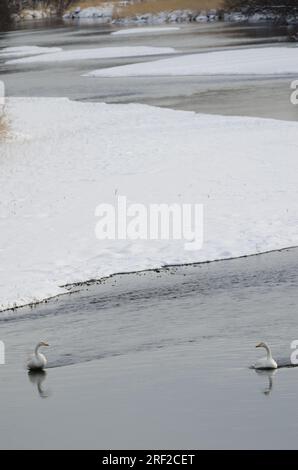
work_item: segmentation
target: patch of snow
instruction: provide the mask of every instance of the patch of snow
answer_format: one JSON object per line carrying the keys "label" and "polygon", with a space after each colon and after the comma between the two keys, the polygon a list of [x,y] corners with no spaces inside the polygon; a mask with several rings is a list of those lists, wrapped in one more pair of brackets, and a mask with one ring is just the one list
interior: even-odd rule
{"label": "patch of snow", "polygon": [[[112,273],[157,267],[166,264],[212,260],[246,255],[298,245],[297,184],[298,165],[297,152],[298,123],[242,117],[212,116],[135,104],[121,105],[73,102],[67,99],[22,99],[7,99],[7,111],[13,133],[31,136],[0,143],[0,184],[1,190],[0,213],[0,309],[40,300],[66,291],[63,285],[106,276]],[[144,203],[203,203],[205,213],[205,238],[203,249],[199,251],[185,251],[183,241],[98,241],[95,236],[95,207],[101,203],[117,204],[117,194],[126,196],[129,202]]]}
{"label": "patch of snow", "polygon": [[218,15],[216,10],[212,10],[208,11],[201,11],[201,13],[199,15],[195,17],[196,22],[199,23],[205,23],[209,22],[218,21],[219,19],[219,15]]}
{"label": "patch of snow", "polygon": [[147,34],[163,32],[176,31],[180,29],[179,27],[145,27],[147,28],[137,27],[139,28],[120,29],[122,30],[115,31],[110,34],[115,35],[122,35],[141,34]]}
{"label": "patch of snow", "polygon": [[132,57],[141,56],[171,54],[176,53],[175,49],[168,47],[166,47],[126,46],[128,47],[107,47],[87,49],[63,50],[59,52],[39,55],[10,60],[6,61],[6,64],[36,63],[48,62],[59,62],[79,60],[101,59],[110,58]]}
{"label": "patch of snow", "polygon": [[103,4],[102,6],[94,7],[81,8],[79,7],[72,11],[67,12],[64,16],[65,19],[69,19],[80,18],[84,19],[93,18],[101,18],[109,20],[113,19],[112,18],[114,6],[110,4]]}
{"label": "patch of snow", "polygon": [[208,18],[206,12],[202,12],[195,18],[196,22],[208,22]]}
{"label": "patch of snow", "polygon": [[248,19],[250,22],[255,23],[262,21],[267,21],[267,14],[265,13],[254,13],[248,17]]}
{"label": "patch of snow", "polygon": [[116,24],[128,25],[131,24],[153,24],[176,23],[187,23],[193,21],[203,22],[214,21],[219,21],[219,13],[215,9],[210,10],[199,13],[199,11],[185,10],[163,11],[156,13],[147,13],[136,15],[132,17],[118,18],[111,21]]}
{"label": "patch of snow", "polygon": [[86,8],[81,10],[78,15],[81,18],[100,17],[111,17],[113,12],[113,6],[109,5],[104,7],[99,8],[93,7]]}
{"label": "patch of snow", "polygon": [[46,11],[37,9],[34,10],[26,9],[21,12],[21,17],[23,20],[40,19],[46,18],[48,15]]}
{"label": "patch of snow", "polygon": [[233,12],[231,13],[225,13],[224,17],[225,21],[236,22],[243,22],[248,20],[248,16],[241,12]]}
{"label": "patch of snow", "polygon": [[0,50],[0,60],[1,58],[12,57],[21,57],[44,54],[49,53],[53,53],[62,51],[62,49],[58,47],[50,47],[30,46],[20,46],[16,47],[9,47],[1,49]]}
{"label": "patch of snow", "polygon": [[41,8],[31,9],[24,9],[19,12],[15,18],[17,21],[22,20],[38,20],[48,18],[52,16],[56,16],[57,15],[57,11],[54,7],[50,7],[46,8],[40,7]]}
{"label": "patch of snow", "polygon": [[119,66],[92,71],[86,75],[96,77],[113,77],[136,76],[169,76],[202,75],[236,75],[243,74],[247,75],[286,74],[298,74],[298,47],[268,47],[263,48],[232,50],[194,54],[165,59],[144,63]]}

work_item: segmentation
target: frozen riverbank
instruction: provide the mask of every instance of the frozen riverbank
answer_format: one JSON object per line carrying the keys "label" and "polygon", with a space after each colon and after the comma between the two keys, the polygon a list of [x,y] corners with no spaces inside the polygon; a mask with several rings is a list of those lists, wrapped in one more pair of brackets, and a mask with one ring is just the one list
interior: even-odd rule
{"label": "frozen riverbank", "polygon": [[[2,161],[0,181],[2,190],[1,207],[1,282],[0,287],[1,309],[41,300],[66,291],[63,285],[101,277],[120,271],[131,271],[173,264],[229,258],[297,245],[296,176],[298,168],[296,144],[298,127],[296,123],[247,118],[198,115],[194,113],[161,109],[143,105],[112,105],[72,102],[66,99],[12,99],[7,103],[12,134],[11,139],[0,147]],[[95,238],[95,207],[102,202],[116,204],[115,193],[126,196],[130,202],[151,203],[191,202],[205,204],[205,241],[202,251],[186,252],[183,242],[173,241],[154,242],[144,241],[100,241]]]}

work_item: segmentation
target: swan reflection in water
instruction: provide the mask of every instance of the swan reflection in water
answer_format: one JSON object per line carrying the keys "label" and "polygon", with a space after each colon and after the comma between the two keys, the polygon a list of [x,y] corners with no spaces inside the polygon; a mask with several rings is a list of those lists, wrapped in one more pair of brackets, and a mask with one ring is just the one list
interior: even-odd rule
{"label": "swan reflection in water", "polygon": [[255,369],[255,372],[260,376],[262,376],[267,377],[268,381],[268,385],[264,389],[262,392],[264,395],[269,396],[271,393],[273,389],[273,378],[277,371],[276,369],[272,370],[261,370]]}
{"label": "swan reflection in water", "polygon": [[41,398],[47,398],[50,396],[50,392],[43,387],[43,382],[46,380],[47,374],[44,370],[38,370],[34,371],[29,371],[28,374],[29,379],[32,384],[36,386],[38,393]]}

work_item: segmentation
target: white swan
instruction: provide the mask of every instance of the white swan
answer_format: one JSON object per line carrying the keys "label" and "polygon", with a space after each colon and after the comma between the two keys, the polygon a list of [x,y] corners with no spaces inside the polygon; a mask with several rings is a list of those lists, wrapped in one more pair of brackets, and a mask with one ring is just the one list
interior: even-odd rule
{"label": "white swan", "polygon": [[34,354],[31,355],[27,363],[27,368],[30,370],[40,370],[44,369],[47,363],[47,359],[46,358],[43,354],[39,352],[39,348],[43,346],[49,346],[49,344],[45,342],[42,341],[37,344]]}
{"label": "white swan", "polygon": [[257,343],[256,348],[262,347],[266,349],[267,353],[267,357],[262,358],[257,360],[254,366],[255,369],[277,369],[278,367],[277,363],[276,362],[273,358],[269,347],[266,343],[262,342],[258,344]]}

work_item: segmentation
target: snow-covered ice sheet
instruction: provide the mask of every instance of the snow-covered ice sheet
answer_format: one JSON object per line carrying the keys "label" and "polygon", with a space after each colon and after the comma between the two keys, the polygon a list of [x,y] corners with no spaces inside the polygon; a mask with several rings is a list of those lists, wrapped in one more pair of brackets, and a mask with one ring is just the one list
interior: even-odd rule
{"label": "snow-covered ice sheet", "polygon": [[232,75],[245,74],[249,75],[260,74],[294,74],[298,73],[298,46],[290,46],[288,47],[272,47],[249,49],[230,50],[187,55],[138,64],[133,64],[102,69],[93,71],[88,74],[89,76],[102,77],[145,76],[165,76],[216,75]]}
{"label": "snow-covered ice sheet", "polygon": [[130,35],[139,34],[139,35],[156,33],[165,32],[169,32],[176,31],[180,29],[179,27],[136,27],[138,28],[133,28],[121,29],[117,31],[112,32],[111,34],[114,35]]}
{"label": "snow-covered ice sheet", "polygon": [[[11,135],[7,142],[0,142],[0,309],[43,299],[64,292],[62,285],[102,277],[112,273],[157,267],[169,263],[193,262],[229,258],[298,245],[297,179],[298,169],[298,123],[255,118],[212,116],[135,104],[121,105],[73,102],[67,99],[22,99],[7,100],[7,110],[11,125]],[[185,251],[183,241],[100,241],[95,238],[95,207],[101,203],[117,204],[117,195],[125,195],[130,203],[203,203],[205,212],[205,238],[203,249],[199,251]]]}
{"label": "snow-covered ice sheet", "polygon": [[0,60],[1,58],[12,57],[21,57],[37,55],[50,53],[54,53],[62,51],[62,49],[58,47],[50,47],[30,46],[19,46],[15,47],[9,47],[1,49],[0,50]]}
{"label": "snow-covered ice sheet", "polygon": [[85,49],[65,50],[58,52],[14,59],[6,61],[6,64],[40,63],[45,62],[57,62],[81,60],[116,58],[142,56],[153,55],[172,54],[176,52],[172,47],[157,47],[135,46],[123,47],[108,47]]}

